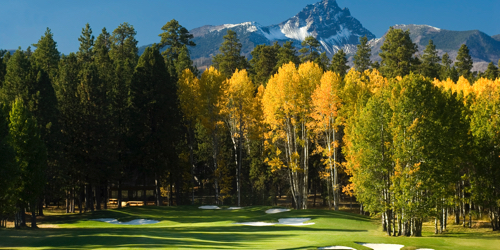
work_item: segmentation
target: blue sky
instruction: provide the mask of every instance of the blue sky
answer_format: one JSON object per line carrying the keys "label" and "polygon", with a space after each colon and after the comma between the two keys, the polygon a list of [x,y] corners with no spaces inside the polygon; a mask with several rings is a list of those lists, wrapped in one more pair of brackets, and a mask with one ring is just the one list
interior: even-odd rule
{"label": "blue sky", "polygon": [[[24,49],[38,41],[47,27],[51,28],[60,51],[65,54],[77,50],[79,45],[78,38],[87,21],[91,26],[96,37],[104,26],[110,32],[123,22],[127,22],[133,25],[137,32],[136,38],[139,42],[139,46],[159,41],[160,28],[171,19],[176,19],[185,27],[190,29],[209,24],[239,23],[249,21],[255,21],[263,25],[277,24],[298,13],[302,8],[320,0],[204,0],[181,1],[177,0],[147,0],[143,1],[121,0],[88,0],[84,1],[74,0],[1,0],[0,29],[0,49],[14,49],[20,46]],[[364,26],[378,37],[382,36],[392,24],[426,24],[448,30],[469,30],[478,29],[490,35],[500,34],[500,0],[495,0],[352,0],[336,0],[341,8],[348,7],[352,15],[359,20]]]}

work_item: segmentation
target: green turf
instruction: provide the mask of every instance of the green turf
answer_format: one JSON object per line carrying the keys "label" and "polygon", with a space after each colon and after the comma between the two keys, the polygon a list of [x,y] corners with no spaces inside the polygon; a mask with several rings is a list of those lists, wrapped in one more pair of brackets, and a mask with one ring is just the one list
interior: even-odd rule
{"label": "green turf", "polygon": [[[380,230],[379,224],[370,218],[349,213],[323,210],[303,210],[272,214],[264,214],[269,207],[253,207],[240,210],[201,210],[191,206],[181,207],[141,207],[117,209],[84,214],[55,214],[44,217],[43,224],[56,224],[59,228],[24,229],[0,229],[0,248],[78,249],[85,248],[97,249],[102,248],[136,248],[228,249],[314,249],[318,247],[336,245],[350,246],[356,249],[368,249],[355,242],[404,244],[408,250],[420,247],[439,249],[500,249],[500,234],[483,229],[454,230],[457,231],[435,237],[431,232],[424,232],[424,237],[387,237]],[[295,217],[308,217],[316,224],[302,227],[280,225],[257,227],[232,224],[236,222],[262,221],[275,222],[280,218],[293,218]],[[103,222],[91,221],[92,218],[116,218],[121,221],[128,221],[134,219],[154,219],[162,221],[156,224],[137,226],[116,225]]]}

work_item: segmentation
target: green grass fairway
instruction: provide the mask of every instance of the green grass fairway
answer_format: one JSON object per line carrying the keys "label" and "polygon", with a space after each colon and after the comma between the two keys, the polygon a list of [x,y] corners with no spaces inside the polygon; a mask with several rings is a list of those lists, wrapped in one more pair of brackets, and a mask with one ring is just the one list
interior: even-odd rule
{"label": "green grass fairway", "polygon": [[[473,229],[461,230],[457,227],[450,227],[451,232],[438,236],[433,235],[430,227],[425,230],[424,237],[415,238],[405,237],[387,237],[381,232],[378,222],[366,217],[344,212],[338,212],[323,210],[306,210],[285,212],[276,214],[266,214],[265,211],[271,207],[252,207],[239,210],[201,210],[194,206],[182,206],[180,207],[140,207],[117,209],[84,214],[50,214],[42,220],[42,224],[53,224],[55,228],[25,229],[21,230],[7,229],[0,229],[0,248],[78,249],[85,248],[95,249],[104,248],[127,248],[136,249],[141,248],[214,249],[314,249],[318,247],[336,245],[350,246],[356,249],[368,249],[354,242],[403,244],[407,250],[422,247],[439,250],[444,249],[500,249],[500,234],[489,229]],[[290,226],[280,225],[257,227],[232,224],[236,222],[246,222],[257,221],[276,222],[280,218],[293,218],[295,217],[310,217],[315,224],[308,226]],[[95,218],[116,218],[121,221],[128,221],[134,219],[153,219],[162,221],[156,224],[136,226],[118,225],[88,220]]]}

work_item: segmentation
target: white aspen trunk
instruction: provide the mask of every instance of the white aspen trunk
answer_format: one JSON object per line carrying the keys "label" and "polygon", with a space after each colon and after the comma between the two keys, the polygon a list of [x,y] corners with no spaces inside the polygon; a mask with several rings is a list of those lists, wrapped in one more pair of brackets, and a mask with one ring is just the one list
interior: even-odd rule
{"label": "white aspen trunk", "polygon": [[335,144],[336,140],[336,133],[333,121],[330,122],[332,122],[331,126],[332,130],[333,138],[332,142],[334,143],[333,148],[333,153],[334,157],[333,164],[333,181],[332,183],[333,187],[332,187],[334,202],[334,210],[337,211],[338,211],[339,199],[338,200],[337,179],[338,179],[337,174],[337,163],[336,165],[337,160],[337,156],[336,152],[337,152]]}
{"label": "white aspen trunk", "polygon": [[[241,206],[241,174],[242,154],[242,145],[243,133],[243,129],[244,123],[243,125],[242,111],[240,112],[239,133],[239,138],[238,142],[239,152],[238,156],[239,158],[237,168],[238,168],[237,179],[237,183],[238,201],[238,206]],[[240,109],[242,109],[241,104],[240,105]]]}
{"label": "white aspen trunk", "polygon": [[308,162],[309,154],[308,156],[309,145],[307,132],[308,132],[305,125],[305,122],[302,122],[302,133],[304,144],[304,165],[303,170],[304,168],[303,189],[303,203],[302,207],[303,209],[307,209],[308,195]]}

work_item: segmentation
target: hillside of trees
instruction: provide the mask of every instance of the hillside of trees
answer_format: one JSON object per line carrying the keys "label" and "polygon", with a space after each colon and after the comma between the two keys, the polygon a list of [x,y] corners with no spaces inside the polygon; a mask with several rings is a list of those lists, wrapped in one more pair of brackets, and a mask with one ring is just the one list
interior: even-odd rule
{"label": "hillside of trees", "polygon": [[139,58],[135,28],[125,22],[110,33],[104,28],[96,38],[89,24],[82,28],[79,51],[61,56],[49,28],[33,47],[11,53],[0,51],[0,226],[5,226],[7,220],[14,220],[16,227],[26,226],[26,212],[32,215],[31,226],[36,228],[36,218],[48,204],[65,206],[68,213],[106,209],[111,187],[117,190],[118,208],[122,203],[121,188],[131,183],[140,188],[154,184],[154,195],[148,196],[145,190],[138,198],[160,205],[176,205],[210,203],[242,206],[255,205],[275,205],[278,197],[287,196],[295,209],[306,209],[317,204],[308,202],[308,197],[319,194],[319,199],[331,209],[338,210],[341,197],[354,197],[365,212],[381,216],[384,230],[389,235],[421,236],[423,222],[434,219],[436,234],[445,231],[449,214],[455,216],[454,223],[471,227],[473,216],[489,215],[492,230],[500,230],[500,77],[497,67],[491,62],[486,72],[471,72],[473,63],[466,44],[460,48],[456,63],[452,64],[447,54],[440,58],[431,39],[422,56],[415,56],[418,49],[407,31],[391,28],[381,49],[381,63],[370,61],[371,50],[366,37],[361,37],[353,67],[347,66],[346,54],[341,50],[330,59],[321,51],[319,42],[313,37],[305,38],[298,52],[292,43],[255,46],[250,62],[240,53],[242,46],[234,31],[228,31],[211,67],[201,72],[194,66],[187,47],[199,46],[190,40],[194,37],[174,19],[161,27],[158,43],[146,49]]}

